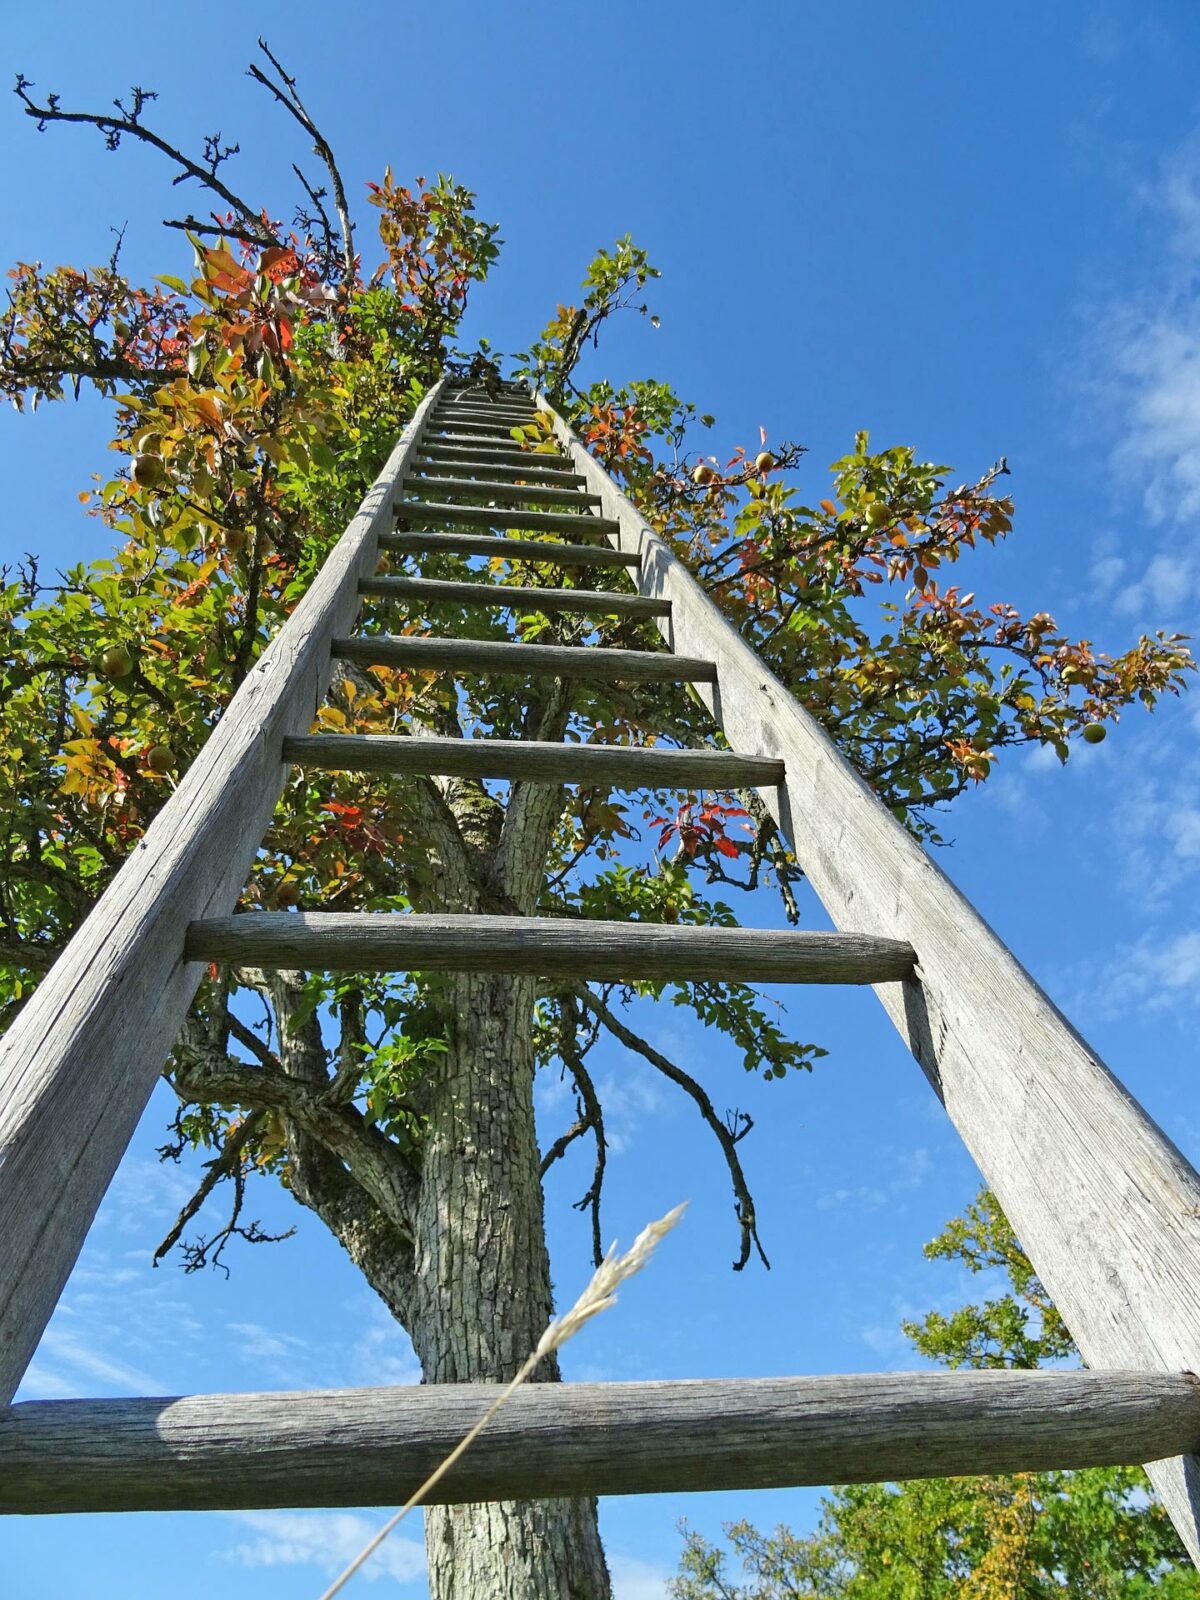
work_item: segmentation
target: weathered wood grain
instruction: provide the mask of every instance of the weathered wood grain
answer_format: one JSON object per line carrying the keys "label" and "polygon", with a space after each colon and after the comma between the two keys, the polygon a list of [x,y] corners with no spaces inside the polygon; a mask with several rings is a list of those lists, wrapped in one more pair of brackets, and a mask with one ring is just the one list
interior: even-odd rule
{"label": "weathered wood grain", "polygon": [[595,979],[716,979],[751,982],[863,984],[896,982],[912,975],[913,948],[901,941],[851,933],[701,927],[523,917],[368,913],[249,913],[198,920],[187,930],[186,949],[191,960],[314,970],[443,971],[499,972]]}
{"label": "weathered wood grain", "polygon": [[[957,889],[858,777],[822,731],[723,618],[713,603],[559,418],[553,418],[556,435],[621,528],[612,543],[643,558],[635,580],[642,593],[672,601],[672,615],[659,625],[672,648],[708,656],[718,664],[718,686],[702,693],[733,749],[782,757],[788,772],[783,786],[762,794],[834,922],[909,940],[920,957],[914,980],[879,996],[940,1097],[1091,1366],[1200,1371],[1200,1176],[1101,1062]],[[1153,1463],[1149,1471],[1194,1559],[1200,1562],[1200,1462]]]}
{"label": "weathered wood grain", "polygon": [[599,496],[580,493],[572,488],[529,484],[525,485],[476,479],[430,478],[411,472],[404,479],[402,490],[405,495],[419,493],[473,497],[493,500],[499,504],[532,505],[544,504],[574,507],[582,511],[599,503]]}
{"label": "weathered wood grain", "polygon": [[461,461],[436,461],[418,457],[414,465],[414,472],[420,475],[409,481],[435,483],[444,478],[474,476],[502,480],[511,484],[546,484],[556,486],[583,487],[584,479],[574,472],[516,466],[506,466],[497,462]]}
{"label": "weathered wood grain", "polygon": [[503,416],[484,414],[474,410],[457,409],[453,412],[443,411],[437,415],[434,425],[438,431],[467,431],[480,436],[498,436],[510,442],[518,442],[512,439],[513,430],[525,428],[536,423],[536,413],[526,413]]}
{"label": "weathered wood grain", "polygon": [[550,588],[497,584],[484,581],[457,581],[384,576],[362,581],[360,588],[364,596],[386,599],[411,599],[419,605],[451,603],[533,612],[568,611],[582,614],[621,615],[648,617],[668,614],[669,602],[610,591],[573,588]]}
{"label": "weathered wood grain", "polygon": [[588,546],[504,536],[459,534],[439,534],[434,532],[402,533],[387,532],[380,535],[379,544],[382,549],[408,553],[430,553],[479,554],[503,559],[576,566],[636,567],[641,559],[636,553],[621,552],[603,544]]}
{"label": "weathered wood grain", "polygon": [[531,396],[520,399],[510,399],[487,401],[449,396],[443,400],[435,415],[440,416],[467,414],[496,418],[513,417],[524,420],[536,419],[537,411]]}
{"label": "weathered wood grain", "polygon": [[61,1292],[89,1225],[178,1032],[203,969],[183,961],[184,930],[196,917],[232,906],[268,824],[286,772],[280,754],[283,737],[308,730],[329,678],[331,640],[350,626],[360,605],[357,581],[375,566],[378,534],[390,524],[396,488],[438,395],[429,394],[304,599],[248,676],[203,749],[144,837],[5,1037],[0,1050],[0,1401],[10,1398]]}
{"label": "weathered wood grain", "polygon": [[465,416],[452,417],[440,413],[431,424],[431,436],[440,437],[455,433],[466,433],[478,437],[495,438],[501,440],[511,440],[514,428],[523,426],[526,421],[533,422],[533,416],[513,423],[503,420],[482,419],[473,414]]}
{"label": "weathered wood grain", "polygon": [[783,763],[717,750],[682,750],[655,746],[635,747],[480,738],[471,739],[374,735],[318,735],[297,736],[284,741],[283,756],[288,763],[325,770],[366,771],[571,783],[623,785],[630,788],[682,786],[711,789],[762,786],[778,783],[783,775]]}
{"label": "weathered wood grain", "polygon": [[473,431],[469,424],[452,431],[443,429],[429,439],[428,447],[432,449],[442,446],[450,446],[458,448],[507,449],[520,452],[526,449],[507,433],[490,433]]}
{"label": "weathered wood grain", "polygon": [[574,534],[583,538],[614,533],[617,527],[616,522],[582,513],[510,510],[481,506],[399,499],[395,507],[397,518],[411,530],[445,522],[541,532],[561,532]]}
{"label": "weathered wood grain", "polygon": [[[1065,1469],[1122,1464],[1190,1448],[1200,1440],[1200,1397],[1196,1378],[1183,1373],[1002,1372],[877,1374],[810,1378],[643,1383],[534,1384],[517,1391],[429,1498],[434,1504],[553,1496],[704,1491]],[[170,1399],[34,1401],[0,1414],[0,1512],[14,1514],[401,1504],[445,1457],[500,1392],[499,1385],[431,1385],[292,1393],[212,1395]]]}
{"label": "weathered wood grain", "polygon": [[491,461],[520,467],[531,464],[541,467],[560,469],[572,467],[571,457],[561,452],[535,451],[518,447],[514,441],[510,446],[499,446],[487,440],[473,442],[469,439],[459,439],[453,442],[442,437],[423,443],[420,453],[422,457],[439,460],[472,460]]}
{"label": "weathered wood grain", "polygon": [[452,418],[476,419],[513,425],[523,425],[536,421],[537,413],[531,401],[528,405],[508,404],[478,404],[469,402],[449,401],[438,408],[436,416],[439,421]]}
{"label": "weathered wood grain", "polygon": [[451,638],[368,635],[334,640],[334,655],[364,666],[388,665],[478,674],[502,673],[549,674],[566,678],[628,682],[663,681],[711,681],[715,670],[710,662],[666,652],[584,646],[569,646]]}

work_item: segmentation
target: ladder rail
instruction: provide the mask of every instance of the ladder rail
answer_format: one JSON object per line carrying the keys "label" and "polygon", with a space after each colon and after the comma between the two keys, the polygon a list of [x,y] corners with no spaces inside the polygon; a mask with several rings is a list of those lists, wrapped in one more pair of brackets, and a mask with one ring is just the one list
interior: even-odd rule
{"label": "ladder rail", "polygon": [[[595,549],[511,538],[389,532],[404,476],[461,417],[437,413],[447,383],[432,388],[300,605],[250,674],[187,775],[10,1031],[0,1056],[0,1405],[13,1394],[210,959],[242,955],[258,940],[264,960],[360,965],[366,951],[390,971],[406,949],[454,970],[626,970],[630,961],[690,977],[700,955],[726,973],[735,948],[748,976],[804,981],[871,981],[1007,1212],[1094,1372],[862,1375],[758,1382],[536,1387],[522,1393],[445,1487],[448,1501],[512,1497],[517,1472],[523,1496],[844,1481],[1144,1461],[1194,1559],[1200,1552],[1200,1356],[1200,1177],[1062,1018],[1008,950],[856,774],[542,397],[565,463],[601,514],[571,520],[607,536]],[[807,934],[468,917],[229,916],[296,754],[320,766],[340,760],[328,740],[308,733],[337,657],[398,657],[403,650],[445,665],[543,667],[692,677],[731,747],[703,759],[744,764],[785,836],[801,846],[806,873],[841,933]],[[476,1416],[487,1385],[438,1388],[104,1402],[31,1402],[0,1413],[0,1511],[359,1502],[371,1467],[388,1502],[428,1451],[438,1460]],[[672,654],[348,636],[382,548],[488,554],[626,566]],[[550,764],[552,782],[571,750],[510,745],[450,761]],[[389,740],[373,770],[397,768],[408,740]],[[520,525],[541,529],[552,513],[518,513]],[[467,507],[436,507],[461,524],[477,519]],[[512,513],[490,509],[492,525],[517,526]],[[660,751],[665,766],[699,756]],[[633,758],[599,751],[595,764]]]}
{"label": "ladder rail", "polygon": [[[774,676],[543,396],[536,397],[564,451],[602,502],[601,515],[619,522],[613,548],[641,557],[629,573],[641,594],[670,602],[670,613],[655,623],[671,649],[715,662],[718,682],[695,686],[734,751],[785,760],[781,785],[759,791],[835,925],[909,941],[919,956],[914,978],[875,990],[1003,1207],[1090,1367],[1200,1371],[1200,1175],[1066,1020],[985,921],[839,753],[819,725]],[[1148,1471],[1194,1561],[1200,1562],[1200,1456],[1150,1463]]]}
{"label": "ladder rail", "polygon": [[199,917],[228,912],[237,900],[287,777],[281,753],[285,736],[308,733],[333,671],[332,640],[348,631],[361,605],[360,582],[374,573],[380,535],[390,528],[396,495],[443,388],[444,380],[432,387],[402,434],[381,473],[305,595],[243,683],[184,778],[13,1024],[0,1050],[0,1405],[10,1400],[59,1298],[101,1200],[178,1034],[205,968],[182,957],[185,928]]}

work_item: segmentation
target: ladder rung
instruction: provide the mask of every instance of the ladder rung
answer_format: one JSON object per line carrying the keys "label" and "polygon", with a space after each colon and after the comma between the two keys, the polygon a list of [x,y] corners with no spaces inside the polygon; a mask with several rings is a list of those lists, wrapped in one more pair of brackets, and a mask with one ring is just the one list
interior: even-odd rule
{"label": "ladder rung", "polygon": [[421,476],[420,482],[428,479],[431,483],[450,478],[474,475],[511,483],[548,484],[565,487],[586,485],[587,479],[582,474],[549,468],[510,466],[493,461],[446,461],[418,460],[414,466]]}
{"label": "ladder rung", "polygon": [[520,443],[512,438],[513,428],[521,425],[477,421],[473,418],[460,419],[433,419],[425,437],[429,439],[462,433],[467,435],[486,439],[493,444],[508,443],[519,449]]}
{"label": "ladder rung", "polygon": [[545,454],[550,458],[568,459],[559,452],[536,452],[532,446],[523,446],[513,439],[505,439],[498,435],[480,435],[465,431],[450,433],[428,433],[422,438],[421,449],[439,449],[468,450],[486,453],[493,452],[515,454],[522,457],[535,454]]}
{"label": "ladder rung", "polygon": [[468,440],[452,443],[434,439],[420,443],[418,455],[433,459],[449,461],[486,461],[519,467],[524,466],[540,469],[547,467],[559,470],[575,470],[573,458],[560,452],[535,451],[519,447],[515,442],[505,447],[498,447],[488,441],[472,443]]}
{"label": "ladder rung", "polygon": [[397,517],[418,528],[437,522],[453,522],[523,530],[569,532],[583,535],[616,533],[620,528],[617,519],[596,517],[581,513],[509,510],[488,507],[435,502],[400,500],[394,505]]}
{"label": "ladder rung", "polygon": [[476,915],[414,915],[383,913],[275,913],[245,913],[193,922],[186,936],[185,959],[259,967],[316,970],[489,972],[602,980],[716,980],[753,982],[877,984],[911,978],[916,953],[906,942],[857,933],[651,925],[640,923]]}
{"label": "ladder rung", "polygon": [[439,430],[432,426],[423,437],[422,444],[429,442],[459,447],[474,446],[520,450],[526,447],[511,438],[508,430],[500,429],[493,433],[472,433],[470,425],[464,425],[455,431]]}
{"label": "ladder rung", "polygon": [[470,739],[380,735],[319,735],[295,737],[284,742],[284,761],[319,770],[378,772],[570,783],[612,783],[631,789],[670,787],[717,789],[777,786],[784,778],[784,762],[721,751],[575,744],[481,738]]}
{"label": "ladder rung", "polygon": [[[1200,1385],[1186,1373],[1058,1370],[832,1374],[812,1377],[527,1384],[511,1396],[474,1446],[428,1496],[430,1503],[466,1503],[512,1498],[725,1490],[1058,1470],[1166,1459],[1189,1451],[1200,1429]],[[0,1418],[0,1512],[21,1514],[393,1504],[406,1500],[504,1391],[501,1384],[422,1384],[334,1390],[18,1402]]]}
{"label": "ladder rung", "polygon": [[575,588],[561,589],[473,582],[383,576],[360,581],[360,594],[385,599],[411,599],[431,604],[443,602],[526,611],[564,611],[584,614],[623,615],[648,618],[669,615],[671,602],[635,595]]}
{"label": "ladder rung", "polygon": [[537,417],[538,411],[532,401],[510,398],[494,401],[461,396],[447,396],[433,414],[437,416],[460,412],[505,418],[510,416]]}
{"label": "ladder rung", "polygon": [[483,403],[491,403],[496,400],[526,402],[530,401],[531,395],[528,385],[519,379],[499,380],[490,387],[483,380],[464,378],[458,379],[452,378],[447,380],[447,386],[443,391],[442,400],[467,398]]}
{"label": "ladder rung", "polygon": [[446,406],[446,411],[436,411],[429,421],[430,430],[456,426],[465,422],[489,429],[497,427],[506,431],[515,427],[531,427],[536,421],[537,411],[489,411],[467,410],[466,406]]}
{"label": "ladder rung", "polygon": [[470,406],[486,409],[490,408],[507,409],[537,409],[529,391],[493,396],[452,391],[444,392],[439,402],[438,409],[459,406]]}
{"label": "ladder rung", "polygon": [[517,443],[511,438],[512,430],[530,428],[533,424],[533,415],[524,418],[506,417],[484,417],[481,413],[443,413],[432,419],[426,437],[432,436],[444,431],[459,431],[474,432],[490,435],[497,432],[508,442]]}
{"label": "ladder rung", "polygon": [[453,638],[368,635],[333,640],[334,656],[365,666],[390,666],[484,674],[491,673],[550,674],[566,678],[626,682],[715,682],[717,672],[711,662],[664,652],[584,646],[571,646]]}
{"label": "ladder rung", "polygon": [[486,427],[500,426],[507,429],[530,426],[535,422],[537,413],[532,411],[525,412],[511,411],[488,411],[478,408],[454,407],[438,412],[431,420],[430,427],[443,427],[457,423],[478,423]]}
{"label": "ladder rung", "polygon": [[512,503],[549,504],[570,503],[585,508],[601,505],[602,497],[594,494],[580,493],[565,487],[550,487],[534,485],[520,486],[509,483],[482,480],[442,478],[431,481],[409,472],[403,480],[403,490],[430,493],[481,496]]}
{"label": "ladder rung", "polygon": [[479,554],[501,559],[575,566],[616,566],[636,568],[641,564],[641,554],[614,550],[608,545],[587,546],[498,535],[442,534],[427,532],[406,533],[386,532],[378,537],[381,548],[409,553]]}

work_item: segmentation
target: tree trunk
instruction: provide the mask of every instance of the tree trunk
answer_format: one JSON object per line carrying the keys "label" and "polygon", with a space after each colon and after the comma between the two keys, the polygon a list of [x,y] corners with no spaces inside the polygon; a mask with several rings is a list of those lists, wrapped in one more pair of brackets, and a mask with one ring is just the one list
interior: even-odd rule
{"label": "tree trunk", "polygon": [[[406,1154],[345,1098],[336,1097],[319,1016],[303,1006],[303,974],[242,972],[269,999],[276,1018],[277,1053],[249,1067],[211,1037],[206,1057],[176,1065],[175,1085],[185,1099],[265,1106],[285,1119],[289,1186],[296,1199],[320,1216],[412,1339],[427,1383],[502,1381],[512,1376],[537,1344],[553,1312],[534,1112],[533,979],[459,974],[446,979],[431,1036],[445,1038],[446,1051],[431,1054],[416,1096],[425,1125],[417,1150]],[[610,1600],[611,1586],[598,1532],[596,1501],[566,1498],[430,1508],[425,1515],[432,1600]],[[423,854],[413,909],[526,915],[536,907],[545,879],[545,861],[562,802],[561,790],[548,784],[514,784],[504,808],[478,782],[417,780],[411,797]],[[546,705],[530,708],[530,735],[560,738],[569,700],[569,686],[557,685]],[[352,1063],[359,1038],[348,1040],[345,1014],[339,1061]],[[532,1381],[558,1381],[557,1365],[548,1359]]]}
{"label": "tree trunk", "polygon": [[[449,985],[449,1049],[431,1070],[429,1118],[414,1239],[415,1258],[409,1327],[427,1382],[495,1381],[510,1378],[539,1340],[552,1309],[532,1093],[534,1063],[531,1036],[534,990],[528,979],[460,976]],[[430,1593],[437,1600],[606,1600],[611,1587],[598,1533],[595,1501],[562,1499],[432,1508],[425,1514]],[[534,1381],[556,1381],[558,1372],[548,1361]]]}

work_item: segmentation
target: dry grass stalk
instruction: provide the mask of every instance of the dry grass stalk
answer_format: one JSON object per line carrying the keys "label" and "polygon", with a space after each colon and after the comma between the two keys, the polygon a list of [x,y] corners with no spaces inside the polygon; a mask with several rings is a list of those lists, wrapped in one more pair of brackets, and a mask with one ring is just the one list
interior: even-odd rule
{"label": "dry grass stalk", "polygon": [[321,1596],[319,1600],[331,1600],[401,1521],[450,1470],[513,1393],[532,1374],[542,1359],[565,1344],[592,1318],[615,1304],[617,1287],[644,1267],[659,1241],[680,1221],[686,1208],[686,1201],[643,1229],[627,1252],[618,1256],[614,1243],[575,1304],[563,1315],[550,1323],[533,1351],[494,1403],[396,1514],[385,1523]]}

